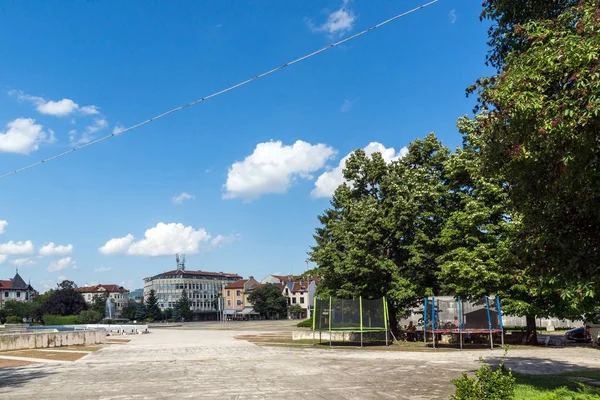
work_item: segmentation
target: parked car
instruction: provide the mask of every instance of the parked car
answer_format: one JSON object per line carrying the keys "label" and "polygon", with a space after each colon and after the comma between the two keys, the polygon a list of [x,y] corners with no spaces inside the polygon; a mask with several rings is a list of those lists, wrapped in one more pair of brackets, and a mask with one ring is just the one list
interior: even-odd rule
{"label": "parked car", "polygon": [[590,343],[591,339],[588,331],[585,326],[583,326],[570,330],[566,332],[565,337],[567,342],[576,343]]}

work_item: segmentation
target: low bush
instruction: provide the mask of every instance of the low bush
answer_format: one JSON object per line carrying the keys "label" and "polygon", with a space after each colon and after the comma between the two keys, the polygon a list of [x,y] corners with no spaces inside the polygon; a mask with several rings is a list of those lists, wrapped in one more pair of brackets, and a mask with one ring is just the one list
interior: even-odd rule
{"label": "low bush", "polygon": [[312,328],[313,326],[313,321],[312,317],[298,323],[296,326],[298,327],[307,328]]}
{"label": "low bush", "polygon": [[84,324],[95,324],[101,321],[102,320],[102,316],[98,311],[92,310],[85,310],[80,313],[78,317],[79,323]]}
{"label": "low bush", "polygon": [[45,325],[74,325],[79,323],[78,315],[68,315],[66,316],[45,314],[42,318]]}
{"label": "low bush", "polygon": [[514,399],[515,391],[515,378],[512,374],[512,370],[504,368],[504,362],[506,355],[506,351],[498,368],[493,370],[487,365],[483,363],[476,373],[475,377],[470,377],[465,373],[460,377],[451,381],[456,387],[456,391],[451,397],[452,400],[510,400]]}
{"label": "low bush", "polygon": [[8,316],[5,323],[8,324],[21,324],[23,323],[23,319],[21,317],[15,316]]}

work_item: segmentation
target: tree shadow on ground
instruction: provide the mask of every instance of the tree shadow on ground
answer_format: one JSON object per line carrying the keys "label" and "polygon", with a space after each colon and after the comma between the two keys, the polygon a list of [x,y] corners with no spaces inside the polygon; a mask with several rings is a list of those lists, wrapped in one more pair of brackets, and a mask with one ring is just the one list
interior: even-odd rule
{"label": "tree shadow on ground", "polygon": [[[513,353],[509,351],[504,364],[506,368],[511,368],[514,372],[521,373],[538,375],[547,374],[560,374],[579,371],[600,371],[600,367],[594,366],[590,366],[585,364],[535,356],[529,357]],[[502,356],[498,354],[484,359],[485,363],[491,366],[498,366],[502,360]],[[597,360],[600,355],[600,352],[590,351],[589,360]]]}
{"label": "tree shadow on ground", "polygon": [[46,366],[29,366],[25,367],[9,367],[0,369],[0,395],[3,389],[20,387],[30,381],[46,377],[52,374],[52,372],[48,371]]}

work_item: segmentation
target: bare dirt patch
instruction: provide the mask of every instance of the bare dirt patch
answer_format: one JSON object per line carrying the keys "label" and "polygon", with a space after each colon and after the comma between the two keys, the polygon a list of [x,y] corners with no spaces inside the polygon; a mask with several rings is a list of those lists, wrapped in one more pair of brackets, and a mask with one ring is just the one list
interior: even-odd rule
{"label": "bare dirt patch", "polygon": [[130,339],[111,338],[107,338],[106,341],[108,343],[128,343],[132,340]]}
{"label": "bare dirt patch", "polygon": [[5,368],[18,367],[30,365],[35,364],[37,364],[33,362],[23,361],[14,360],[2,359],[0,357],[0,368]]}
{"label": "bare dirt patch", "polygon": [[71,361],[75,361],[85,356],[87,353],[75,353],[56,351],[50,351],[28,350],[21,350],[19,351],[12,351],[3,353],[3,355],[9,356],[41,359],[48,360]]}

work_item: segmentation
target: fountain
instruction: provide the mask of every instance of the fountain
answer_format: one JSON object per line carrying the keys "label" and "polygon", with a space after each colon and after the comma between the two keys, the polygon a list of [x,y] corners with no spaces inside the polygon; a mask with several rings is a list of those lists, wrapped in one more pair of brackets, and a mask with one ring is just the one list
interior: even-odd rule
{"label": "fountain", "polygon": [[105,318],[103,319],[115,319],[115,306],[113,302],[111,301],[110,297],[107,297],[106,301],[105,310]]}

